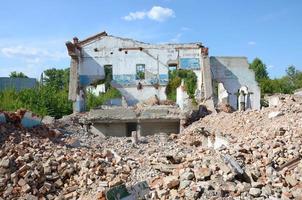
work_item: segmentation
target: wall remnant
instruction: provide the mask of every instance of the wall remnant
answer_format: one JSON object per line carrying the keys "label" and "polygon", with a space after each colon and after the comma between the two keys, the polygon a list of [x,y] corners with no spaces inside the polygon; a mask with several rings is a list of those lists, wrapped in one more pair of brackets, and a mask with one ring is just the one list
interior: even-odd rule
{"label": "wall remnant", "polygon": [[130,107],[155,95],[162,101],[168,99],[165,92],[169,77],[169,70],[182,69],[192,70],[197,76],[197,85],[195,93],[195,100],[199,103],[203,103],[213,112],[215,112],[215,106],[213,92],[213,81],[224,83],[225,88],[229,93],[229,99],[230,105],[234,108],[238,108],[236,94],[242,85],[247,86],[249,90],[250,101],[246,102],[248,107],[254,109],[260,109],[260,91],[255,79],[254,73],[248,67],[247,59],[243,57],[209,57],[209,49],[199,42],[193,43],[171,44],[150,44],[130,39],[108,35],[105,31],[81,41],[75,37],[72,42],[66,42],[68,52],[71,57],[69,99],[74,102],[74,112],[82,112],[86,108],[79,106],[80,102],[85,102],[85,94],[83,99],[79,98],[81,91],[85,91],[85,88],[106,77],[105,66],[110,66],[112,79],[111,85],[119,90]]}
{"label": "wall remnant", "polygon": [[229,99],[228,101],[229,96],[228,92],[224,87],[223,83],[218,83],[218,104],[228,104],[229,102],[228,103]]}

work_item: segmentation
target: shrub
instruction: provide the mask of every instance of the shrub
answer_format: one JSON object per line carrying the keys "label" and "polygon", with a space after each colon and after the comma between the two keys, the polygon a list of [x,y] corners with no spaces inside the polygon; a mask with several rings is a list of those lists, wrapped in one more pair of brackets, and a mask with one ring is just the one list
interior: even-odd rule
{"label": "shrub", "polygon": [[88,92],[86,98],[87,96],[86,103],[86,108],[89,110],[93,108],[95,108],[103,104],[110,99],[115,98],[121,97],[121,93],[115,88],[111,87],[111,88],[107,90],[104,94],[102,94],[99,96],[97,96],[90,92]]}
{"label": "shrub", "polygon": [[184,86],[190,98],[194,99],[195,91],[197,87],[197,77],[195,73],[193,71],[189,70],[185,70],[179,69],[181,70],[177,70],[169,71],[169,81],[166,87],[166,92],[167,98],[171,100],[176,101],[176,89],[181,85],[181,81],[183,78],[184,82]]}

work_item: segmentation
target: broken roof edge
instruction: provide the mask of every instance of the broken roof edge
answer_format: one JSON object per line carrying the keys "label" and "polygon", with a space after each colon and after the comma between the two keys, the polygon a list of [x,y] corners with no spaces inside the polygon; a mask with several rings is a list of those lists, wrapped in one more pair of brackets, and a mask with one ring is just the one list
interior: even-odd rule
{"label": "broken roof edge", "polygon": [[[99,33],[81,40],[77,43],[79,46],[83,46],[95,40],[100,39],[105,36],[107,36],[123,40],[129,40],[137,43],[141,43],[143,45],[152,45],[163,46],[167,45],[171,46],[175,45],[174,46],[180,45],[179,46],[191,45],[195,45],[201,48],[202,47],[204,47],[202,43],[200,42],[181,43],[158,43],[160,44],[152,43],[148,43],[140,41],[130,38],[116,36],[112,35],[108,35],[106,31],[104,31]],[[75,38],[77,38],[76,36]]]}
{"label": "broken roof edge", "polygon": [[107,32],[106,31],[102,31],[104,32],[101,32],[92,36],[91,36],[79,41],[78,44],[80,45],[84,45],[88,43],[89,42],[102,37],[104,36],[108,36]]}
{"label": "broken roof edge", "polygon": [[245,59],[249,59],[245,56],[210,56],[210,58],[230,58],[228,59],[236,58]]}

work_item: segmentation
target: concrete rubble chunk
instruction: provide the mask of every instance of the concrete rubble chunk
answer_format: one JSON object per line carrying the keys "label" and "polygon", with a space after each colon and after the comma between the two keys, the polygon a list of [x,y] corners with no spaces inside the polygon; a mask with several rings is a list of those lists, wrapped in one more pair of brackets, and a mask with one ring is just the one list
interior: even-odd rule
{"label": "concrete rubble chunk", "polygon": [[31,189],[31,187],[27,184],[26,184],[22,186],[22,192],[26,193],[30,191]]}
{"label": "concrete rubble chunk", "polygon": [[10,164],[10,159],[8,158],[3,158],[0,163],[0,166],[4,168],[8,168]]}
{"label": "concrete rubble chunk", "polygon": [[278,111],[273,111],[275,112],[270,112],[268,115],[268,117],[269,119],[279,117],[277,116],[281,116],[284,114],[282,112]]}
{"label": "concrete rubble chunk", "polygon": [[168,176],[163,179],[163,184],[165,188],[170,189],[178,187],[180,182],[177,176]]}
{"label": "concrete rubble chunk", "polygon": [[208,179],[211,175],[212,173],[211,169],[207,168],[196,168],[198,169],[194,169],[194,173],[196,180],[204,180]]}
{"label": "concrete rubble chunk", "polygon": [[252,188],[248,191],[250,192],[248,193],[254,197],[259,197],[261,193],[261,189],[257,188]]}
{"label": "concrete rubble chunk", "polygon": [[292,186],[294,186],[298,184],[298,180],[293,176],[295,175],[287,175],[285,178],[286,182]]}
{"label": "concrete rubble chunk", "polygon": [[4,114],[5,113],[1,113],[0,111],[0,123],[6,123],[6,118]]}
{"label": "concrete rubble chunk", "polygon": [[234,170],[236,173],[243,174],[244,172],[242,168],[240,166],[236,160],[229,155],[222,155],[223,158],[225,163],[229,164],[229,166],[231,166]]}
{"label": "concrete rubble chunk", "polygon": [[41,118],[35,115],[34,116],[32,112],[26,112],[23,117],[21,121],[22,126],[28,128],[32,128],[32,127],[40,125],[42,120]]}
{"label": "concrete rubble chunk", "polygon": [[192,180],[194,177],[194,173],[192,172],[185,172],[181,174],[180,177],[181,180]]}
{"label": "concrete rubble chunk", "polygon": [[42,120],[43,125],[44,124],[49,124],[47,125],[52,124],[55,122],[55,118],[50,116],[44,116]]}

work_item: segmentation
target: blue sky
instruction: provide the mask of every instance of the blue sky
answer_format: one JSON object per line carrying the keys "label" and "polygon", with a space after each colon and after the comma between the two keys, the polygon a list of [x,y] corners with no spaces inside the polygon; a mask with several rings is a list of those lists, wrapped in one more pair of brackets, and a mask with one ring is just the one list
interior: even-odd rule
{"label": "blue sky", "polygon": [[58,68],[65,68],[69,66],[69,60],[65,46],[65,42],[77,36],[80,40],[105,30],[108,34],[136,39],[145,42],[155,43],[174,42],[200,42],[209,47],[210,55],[225,56],[247,56],[250,62],[256,57],[261,58],[267,66],[271,77],[279,77],[284,75],[286,67],[290,65],[295,65],[297,69],[302,70],[302,0],[255,0],[251,1],[237,0],[210,0],[206,1],[200,0],[163,0],[159,1],[149,0],[125,0],[121,1],[105,0],[91,0],[87,1],[67,0],[0,0],[0,76],[7,76],[12,71],[21,71],[30,76],[38,78],[43,70],[53,67]]}

